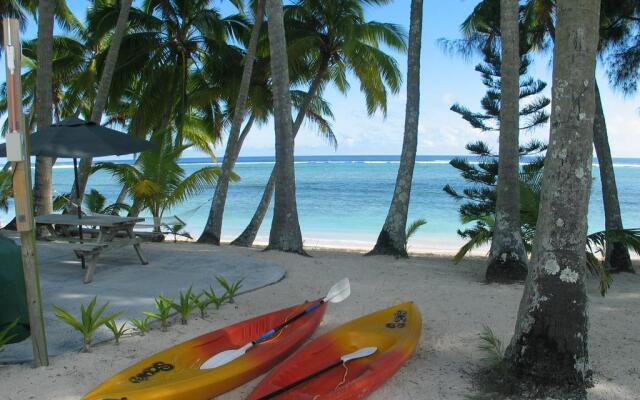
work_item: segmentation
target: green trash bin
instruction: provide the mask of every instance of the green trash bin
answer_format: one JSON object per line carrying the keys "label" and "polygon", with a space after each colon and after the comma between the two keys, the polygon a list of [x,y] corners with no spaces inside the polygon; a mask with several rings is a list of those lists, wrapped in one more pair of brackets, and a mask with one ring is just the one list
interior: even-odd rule
{"label": "green trash bin", "polygon": [[24,340],[30,335],[26,294],[22,265],[21,252],[19,246],[12,240],[0,235],[0,330],[1,330],[19,318],[19,324],[9,333],[17,335],[9,343],[14,343]]}

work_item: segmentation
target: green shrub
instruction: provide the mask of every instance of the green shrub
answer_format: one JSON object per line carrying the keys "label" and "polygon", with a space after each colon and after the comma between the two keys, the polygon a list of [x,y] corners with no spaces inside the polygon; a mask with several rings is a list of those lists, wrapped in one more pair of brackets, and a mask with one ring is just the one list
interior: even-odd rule
{"label": "green shrub", "polygon": [[119,344],[119,339],[125,334],[130,331],[130,329],[126,327],[126,322],[121,324],[119,327],[117,323],[115,320],[111,320],[106,323],[105,326],[113,333],[116,345],[117,344]]}
{"label": "green shrub", "polygon": [[96,309],[97,295],[91,301],[87,307],[80,305],[80,318],[79,320],[67,310],[55,305],[53,307],[55,314],[60,320],[66,323],[78,331],[84,336],[82,352],[89,352],[92,338],[96,330],[119,316],[122,312],[113,313],[103,316],[109,304],[108,302]]}
{"label": "green shrub", "polygon": [[134,327],[143,337],[149,330],[149,318],[148,316],[143,319],[131,319],[130,318],[129,323],[134,326]]}
{"label": "green shrub", "polygon": [[214,290],[211,286],[209,286],[209,290],[203,290],[202,293],[207,299],[208,304],[214,304],[214,305],[217,311],[227,300],[227,295],[226,293],[223,295],[219,297],[216,294]]}
{"label": "green shrub", "polygon": [[188,318],[197,306],[197,302],[194,298],[191,285],[184,294],[181,290],[179,296],[179,302],[172,302],[171,307],[179,313],[181,317],[181,324],[186,325]]}
{"label": "green shrub", "polygon": [[156,308],[156,312],[148,311],[142,312],[148,317],[159,320],[161,324],[161,331],[166,333],[168,325],[168,321],[172,308],[173,300],[168,298],[163,295],[161,295],[154,299]]}
{"label": "green shrub", "polygon": [[502,343],[500,340],[488,326],[484,326],[482,331],[480,334],[481,344],[479,345],[479,349],[484,355],[481,360],[490,368],[502,374],[506,373],[507,369],[506,361],[504,355],[504,351]]}
{"label": "green shrub", "polygon": [[226,290],[225,294],[227,298],[229,303],[234,303],[234,298],[239,290],[242,286],[242,281],[243,283],[244,278],[234,282],[230,283],[225,277],[221,276],[216,276],[216,279],[221,286]]}
{"label": "green shrub", "polygon": [[11,330],[12,330],[16,327],[19,322],[19,318],[17,319],[6,326],[1,330],[0,331],[0,352],[3,350],[5,345],[9,343],[12,339],[16,337],[16,334],[10,334]]}
{"label": "green shrub", "polygon": [[206,315],[206,312],[207,308],[211,303],[211,302],[204,293],[205,292],[202,292],[197,295],[193,294],[192,296],[195,304],[198,309],[199,309],[201,318],[204,319]]}

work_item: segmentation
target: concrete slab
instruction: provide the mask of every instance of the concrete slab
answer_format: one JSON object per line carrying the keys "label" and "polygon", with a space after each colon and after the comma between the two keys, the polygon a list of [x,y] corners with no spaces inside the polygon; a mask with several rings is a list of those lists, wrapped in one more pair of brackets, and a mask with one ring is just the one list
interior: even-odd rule
{"label": "concrete slab", "polygon": [[[78,316],[80,304],[88,304],[94,296],[98,295],[98,304],[110,303],[108,311],[123,311],[118,321],[123,322],[131,318],[143,318],[143,310],[154,310],[154,298],[160,294],[177,299],[178,293],[192,285],[195,292],[212,286],[220,294],[225,293],[214,277],[221,275],[231,282],[244,279],[240,293],[245,293],[279,281],[285,276],[285,270],[276,264],[248,257],[233,257],[222,255],[217,247],[193,244],[143,243],[143,250],[150,264],[141,266],[132,246],[106,252],[99,258],[93,283],[82,283],[84,272],[72,251],[73,245],[41,242],[37,245],[40,262],[40,274],[45,323],[49,354],[54,355],[81,349],[82,341],[80,334],[56,318],[52,308],[53,304],[63,307]],[[0,363],[21,362],[32,360],[32,342],[28,339],[22,342],[6,346],[0,354]],[[112,333],[103,327],[94,335],[94,343],[111,339]]]}

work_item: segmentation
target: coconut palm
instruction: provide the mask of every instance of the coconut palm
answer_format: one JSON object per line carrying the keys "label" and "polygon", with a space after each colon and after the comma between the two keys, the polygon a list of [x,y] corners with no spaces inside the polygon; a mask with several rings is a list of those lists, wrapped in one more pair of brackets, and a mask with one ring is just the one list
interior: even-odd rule
{"label": "coconut palm", "polygon": [[158,148],[143,152],[134,165],[105,162],[96,163],[91,172],[102,170],[110,172],[117,180],[127,188],[139,210],[148,210],[154,218],[154,232],[159,233],[161,228],[161,219],[165,211],[184,202],[190,197],[213,185],[220,173],[220,168],[211,166],[204,167],[187,176],[183,168],[179,165],[178,161],[183,151],[190,147],[189,145],[175,145],[168,134],[158,138]]}
{"label": "coconut palm", "polygon": [[519,105],[520,91],[519,73],[521,62],[519,47],[519,5],[517,0],[500,0],[500,42],[501,46],[500,115],[498,178],[496,189],[495,225],[492,238],[486,275],[486,281],[524,280],[527,273],[527,257],[520,231],[520,192],[518,188],[519,162],[519,129],[520,109]]}
{"label": "coconut palm", "polygon": [[[607,230],[622,230],[623,226],[613,163],[609,143],[605,116],[599,89],[596,81],[596,117],[594,125],[594,145],[599,166],[602,189],[605,220],[605,226]],[[616,49],[620,46],[624,47],[635,35],[633,27],[637,25],[637,18],[640,12],[640,6],[634,0],[601,0],[599,43],[598,51],[601,56],[612,53],[616,55]],[[526,6],[526,20],[531,29],[533,40],[540,48],[544,48],[555,41],[555,28],[554,23],[556,11],[555,1],[549,0],[528,0]],[[628,251],[623,243],[611,242],[606,251],[606,265],[613,271],[634,271]],[[625,82],[633,82],[622,75],[616,75],[616,71],[637,69],[638,62],[632,59],[620,59],[608,65],[614,87],[619,84],[624,90]]]}
{"label": "coconut palm", "polygon": [[[37,125],[39,129],[49,127],[52,122],[52,78],[53,72],[52,67],[54,12],[55,4],[53,0],[39,0],[38,5],[38,36],[37,57],[39,61],[36,86],[36,105]],[[53,213],[52,197],[52,171],[53,159],[49,157],[37,156],[35,164],[34,189],[33,195],[35,216]]]}
{"label": "coconut palm", "polygon": [[[95,98],[92,107],[90,120],[97,124],[101,123],[102,118],[111,86],[112,81],[119,55],[120,48],[125,33],[127,29],[129,13],[131,6],[132,0],[119,0],[120,6],[115,27],[110,40],[109,46],[104,63],[102,67],[102,73],[99,81]],[[79,170],[78,184],[73,184],[70,205],[75,204],[80,204],[82,199],[88,178],[88,172],[92,162],[91,158],[81,159]],[[102,0],[94,2],[93,9],[88,10],[89,19],[96,14],[95,8],[112,2],[117,3],[117,1]]]}
{"label": "coconut palm", "polygon": [[[294,138],[309,112],[309,108],[315,96],[329,84],[333,84],[340,91],[345,94],[351,89],[346,77],[350,71],[355,75],[365,96],[368,114],[372,114],[379,110],[386,115],[388,90],[396,94],[401,84],[401,74],[394,59],[380,48],[384,45],[402,52],[406,49],[405,36],[401,28],[396,25],[365,20],[363,8],[366,5],[381,5],[389,3],[389,0],[300,0],[286,7],[284,16],[287,33],[288,50],[292,75],[297,83],[309,82],[307,94],[302,100],[293,127]],[[268,208],[276,182],[274,171],[274,167],[260,202],[248,226],[232,244],[243,246],[251,246]]]}
{"label": "coconut palm", "polygon": [[407,256],[406,245],[407,240],[406,236],[407,220],[413,174],[417,149],[420,99],[420,66],[423,6],[423,0],[412,0],[411,5],[408,58],[407,87],[407,98],[405,116],[404,139],[396,182],[391,204],[383,226],[375,245],[368,255],[384,255]]}
{"label": "coconut palm", "polygon": [[587,231],[587,213],[591,173],[595,100],[594,89],[596,54],[598,44],[599,0],[584,0],[579,3],[569,0],[557,0],[556,36],[554,50],[552,104],[550,142],[545,162],[541,203],[529,272],[517,319],[515,333],[506,352],[509,368],[522,380],[527,379],[548,385],[568,386],[583,394],[591,376],[588,352],[587,296],[585,286],[585,251]]}

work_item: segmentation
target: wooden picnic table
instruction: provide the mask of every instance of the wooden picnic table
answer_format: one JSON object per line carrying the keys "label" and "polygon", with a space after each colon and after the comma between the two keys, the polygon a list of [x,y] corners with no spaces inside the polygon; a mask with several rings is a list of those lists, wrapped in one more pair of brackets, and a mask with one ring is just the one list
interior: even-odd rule
{"label": "wooden picnic table", "polygon": [[[80,219],[77,215],[69,214],[50,214],[35,217],[36,224],[44,225],[54,240],[75,243],[80,242],[79,246],[73,249],[78,258],[88,259],[88,264],[84,278],[85,283],[92,282],[97,260],[101,253],[111,248],[133,245],[142,265],[148,264],[141,251],[140,240],[133,231],[134,227],[138,222],[142,222],[145,218],[133,217],[125,217],[106,215],[98,215],[84,216]],[[95,227],[98,231],[98,238],[86,238],[81,240],[68,234],[71,227],[81,225]],[[62,231],[64,235],[59,234],[54,225]]]}

